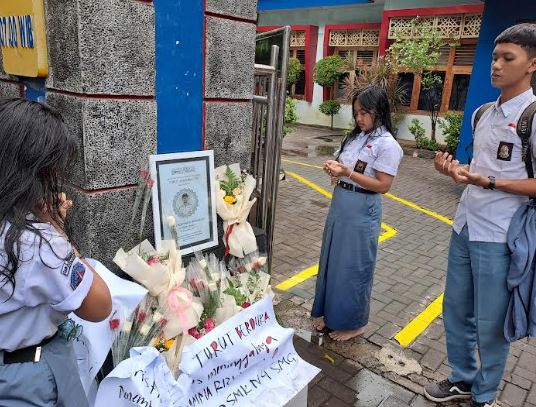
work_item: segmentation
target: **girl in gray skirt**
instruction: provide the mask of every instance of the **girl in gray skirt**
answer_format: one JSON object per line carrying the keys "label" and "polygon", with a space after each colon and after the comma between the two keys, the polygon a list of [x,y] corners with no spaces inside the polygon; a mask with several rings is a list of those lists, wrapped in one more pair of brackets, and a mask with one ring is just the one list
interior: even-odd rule
{"label": "girl in gray skirt", "polygon": [[356,128],[343,141],[336,160],[329,160],[324,163],[324,171],[337,180],[324,230],[314,304],[311,312],[314,328],[319,331],[329,328],[332,340],[344,341],[362,334],[368,322],[370,300],[381,220],[381,194],[388,192],[397,173],[398,167],[403,156],[403,151],[392,135],[391,114],[387,95],[383,88],[376,86],[367,86],[359,91],[353,98],[352,107]]}

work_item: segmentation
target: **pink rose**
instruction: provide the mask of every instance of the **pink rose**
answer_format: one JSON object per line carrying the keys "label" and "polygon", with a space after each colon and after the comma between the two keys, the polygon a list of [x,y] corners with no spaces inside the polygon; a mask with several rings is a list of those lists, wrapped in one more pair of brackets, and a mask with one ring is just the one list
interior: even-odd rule
{"label": "pink rose", "polygon": [[156,256],[151,257],[148,261],[147,259],[147,264],[150,266],[157,263],[160,263],[160,259]]}
{"label": "pink rose", "polygon": [[207,318],[204,322],[204,327],[207,333],[214,329],[215,325],[215,323],[213,319],[211,318]]}

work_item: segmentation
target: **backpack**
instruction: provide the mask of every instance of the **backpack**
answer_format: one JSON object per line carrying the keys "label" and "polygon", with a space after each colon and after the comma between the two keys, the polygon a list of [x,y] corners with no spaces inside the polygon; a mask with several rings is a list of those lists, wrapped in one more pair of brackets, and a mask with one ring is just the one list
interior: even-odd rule
{"label": "backpack", "polygon": [[[519,119],[516,127],[516,131],[522,142],[522,160],[524,161],[528,176],[528,178],[534,178],[533,166],[530,151],[530,135],[531,137],[533,119],[536,112],[536,101],[534,101],[523,111]],[[477,125],[482,116],[495,102],[489,102],[479,107],[475,115],[472,126],[473,132],[473,140]],[[472,141],[466,149],[471,148],[474,142]]]}

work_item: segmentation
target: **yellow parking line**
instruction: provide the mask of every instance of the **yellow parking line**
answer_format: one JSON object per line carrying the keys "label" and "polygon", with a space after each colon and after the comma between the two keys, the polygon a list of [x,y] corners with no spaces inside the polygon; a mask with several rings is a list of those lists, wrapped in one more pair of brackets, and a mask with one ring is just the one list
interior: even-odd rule
{"label": "yellow parking line", "polygon": [[437,298],[423,311],[399,332],[395,335],[394,339],[397,340],[402,347],[407,347],[442,313],[442,305],[444,294],[442,294]]}
{"label": "yellow parking line", "polygon": [[[318,265],[315,265],[301,272],[277,285],[276,288],[283,291],[286,291],[295,286],[318,274]],[[330,199],[332,199],[332,194],[324,189],[303,177],[293,172],[286,171],[286,174],[310,187]],[[382,242],[396,235],[398,231],[386,224],[382,223],[381,226],[383,231],[379,238],[379,242]]]}
{"label": "yellow parking line", "polygon": [[437,213],[422,207],[414,203],[398,197],[390,193],[386,193],[385,196],[392,199],[397,201],[414,209],[426,214],[439,220],[450,225],[454,224],[452,220]]}
{"label": "yellow parking line", "polygon": [[[450,225],[454,224],[452,220],[437,213],[405,199],[398,197],[390,193],[386,193],[385,196],[412,208],[416,210],[426,214],[439,220]],[[320,169],[324,168],[321,166],[308,164],[290,160],[283,159],[282,161],[288,163],[302,166],[307,167]],[[285,173],[289,173],[288,171]]]}
{"label": "yellow parking line", "polygon": [[323,169],[323,167],[321,166],[308,164],[296,161],[285,159],[283,159],[280,161],[284,162],[298,165],[311,168]]}
{"label": "yellow parking line", "polygon": [[[397,340],[402,347],[408,347],[442,312],[443,293],[430,304],[415,318],[399,332],[395,335],[394,339]],[[396,201],[437,219],[447,224],[452,225],[453,221],[446,217],[412,202],[396,196],[388,192],[385,196]],[[322,169],[321,166],[307,164],[296,161],[286,160],[281,161],[301,166]],[[310,272],[314,267],[296,275],[297,281],[300,275],[306,272]],[[310,277],[307,277],[295,284],[289,285],[288,289]],[[324,189],[322,193],[327,193]],[[291,279],[287,281],[291,284]],[[315,276],[317,272],[317,265],[316,268]],[[292,176],[292,173],[286,172]],[[285,281],[279,285],[285,284]],[[382,234],[380,241],[384,235]]]}
{"label": "yellow parking line", "polygon": [[292,277],[284,281],[276,286],[277,290],[286,291],[295,286],[318,274],[318,265],[316,265],[306,269]]}

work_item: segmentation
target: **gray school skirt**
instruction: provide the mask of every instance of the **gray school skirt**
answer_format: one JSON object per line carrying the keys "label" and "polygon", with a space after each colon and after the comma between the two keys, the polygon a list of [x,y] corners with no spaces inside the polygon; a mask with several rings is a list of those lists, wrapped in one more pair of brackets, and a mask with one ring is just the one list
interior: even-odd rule
{"label": "gray school skirt", "polygon": [[50,342],[43,346],[40,361],[36,363],[31,362],[4,364],[4,352],[0,351],[0,407],[53,407],[89,407],[88,401],[81,383],[72,343],[56,335]]}
{"label": "gray school skirt", "polygon": [[381,225],[381,194],[368,194],[344,189],[336,185],[324,230],[314,302],[311,314],[313,318],[323,316],[327,327],[333,330],[350,330],[362,327],[368,323],[370,304],[378,241]]}

